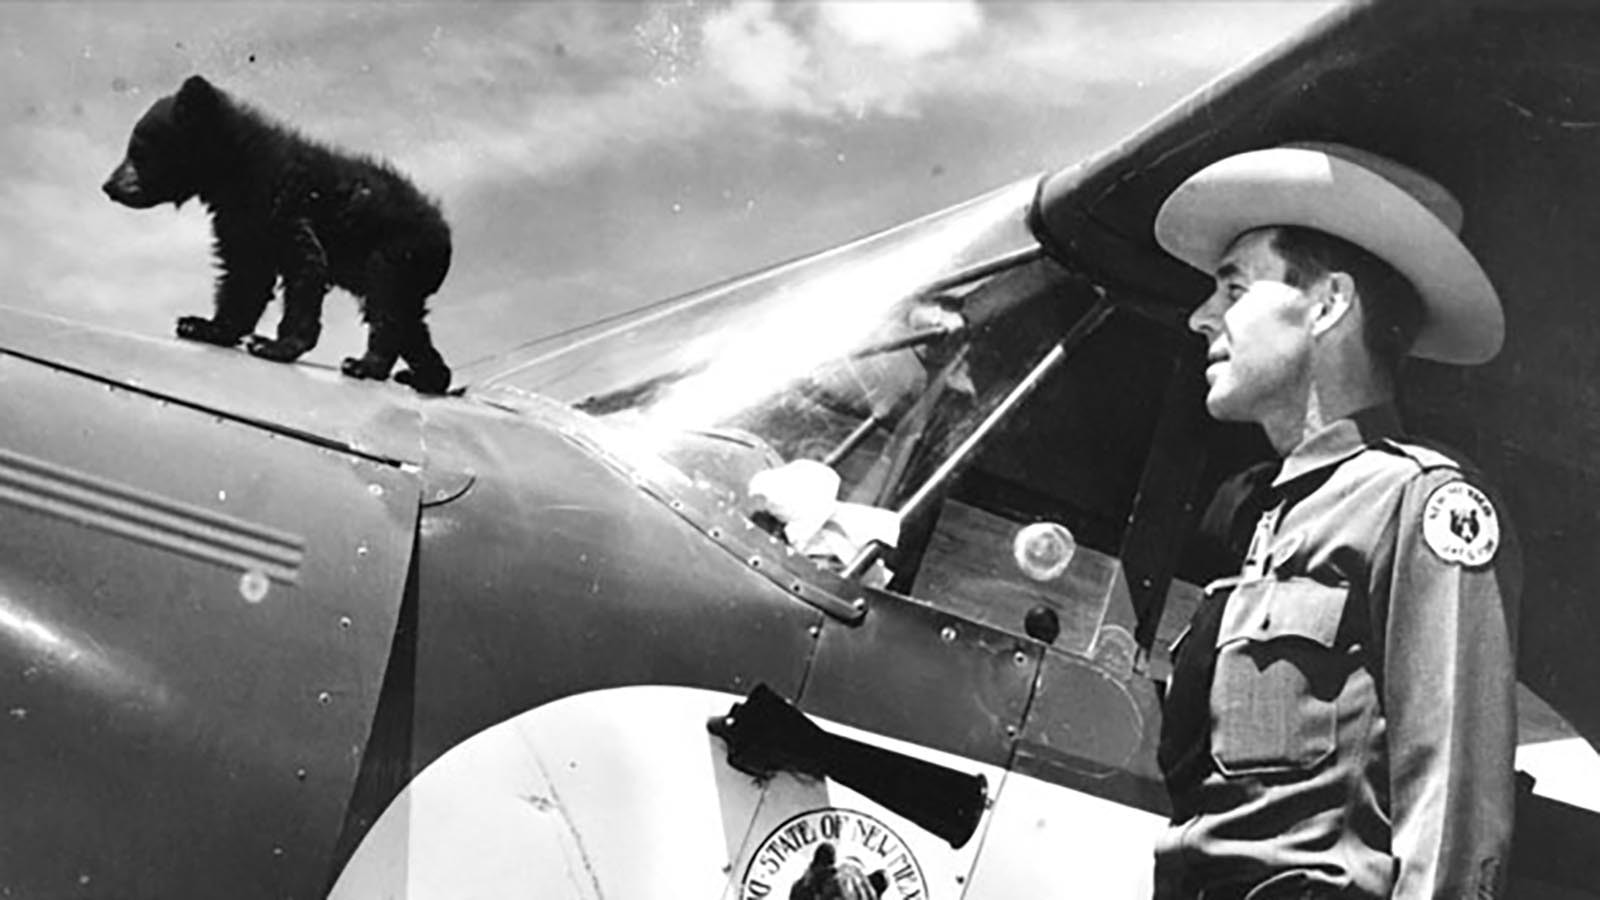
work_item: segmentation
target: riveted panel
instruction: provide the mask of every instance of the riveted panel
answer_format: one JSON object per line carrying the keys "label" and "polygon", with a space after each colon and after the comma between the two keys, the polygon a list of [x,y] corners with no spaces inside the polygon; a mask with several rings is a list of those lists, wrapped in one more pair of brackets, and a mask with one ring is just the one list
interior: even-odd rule
{"label": "riveted panel", "polygon": [[939,609],[889,594],[875,593],[868,600],[868,614],[859,626],[826,623],[801,702],[804,711],[988,763],[1006,765],[1028,703],[1042,645],[1027,638],[1000,631]]}
{"label": "riveted panel", "polygon": [[0,704],[0,783],[7,815],[0,817],[0,886],[15,896],[167,896],[310,897],[319,894],[371,724],[414,539],[419,491],[413,471],[12,357],[0,357]]}

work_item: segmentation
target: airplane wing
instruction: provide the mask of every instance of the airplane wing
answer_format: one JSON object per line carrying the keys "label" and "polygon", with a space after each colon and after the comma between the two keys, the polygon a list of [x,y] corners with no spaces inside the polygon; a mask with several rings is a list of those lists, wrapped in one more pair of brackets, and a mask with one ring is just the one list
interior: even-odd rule
{"label": "airplane wing", "polygon": [[[1503,490],[1526,549],[1520,677],[1562,712],[1592,743],[1600,744],[1600,622],[1600,554],[1594,553],[1600,502],[1600,392],[1595,389],[1600,310],[1586,290],[1600,275],[1600,258],[1590,246],[1600,227],[1600,88],[1600,14],[1591,5],[1382,1],[1345,7],[1303,36],[1202,90],[1118,146],[1047,179],[1041,189],[1040,230],[1058,257],[1135,293],[1170,302],[1196,302],[1210,289],[1207,281],[1165,255],[1152,240],[1152,219],[1165,196],[1192,171],[1234,152],[1298,140],[1340,141],[1387,155],[1435,176],[1458,196],[1467,212],[1462,239],[1481,261],[1502,295],[1508,324],[1505,348],[1493,363],[1470,370],[1414,361],[1401,403],[1409,429],[1464,451]],[[1260,447],[1217,439],[1211,447],[1215,471],[1238,470]]]}

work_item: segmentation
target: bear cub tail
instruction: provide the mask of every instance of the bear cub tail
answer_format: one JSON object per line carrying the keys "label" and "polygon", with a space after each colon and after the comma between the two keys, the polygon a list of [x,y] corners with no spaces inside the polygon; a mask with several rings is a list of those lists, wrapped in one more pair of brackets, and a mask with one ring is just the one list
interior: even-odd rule
{"label": "bear cub tail", "polygon": [[[438,290],[448,272],[451,255],[450,230],[437,205],[385,161],[338,151],[308,139],[252,109],[198,75],[188,78],[176,93],[157,100],[134,126],[126,154],[102,187],[111,200],[137,210],[197,198],[211,213],[218,275],[211,317],[183,316],[177,323],[178,336],[231,347],[243,339],[250,354],[270,360],[290,362],[315,346],[320,334],[322,301],[332,285],[346,289],[358,299],[369,334],[365,355],[345,359],[340,369],[348,376],[383,380],[402,358],[409,368],[394,377],[422,393],[445,393],[452,373],[435,347],[425,322],[426,299]],[[281,281],[284,305],[275,340],[252,333]]]}

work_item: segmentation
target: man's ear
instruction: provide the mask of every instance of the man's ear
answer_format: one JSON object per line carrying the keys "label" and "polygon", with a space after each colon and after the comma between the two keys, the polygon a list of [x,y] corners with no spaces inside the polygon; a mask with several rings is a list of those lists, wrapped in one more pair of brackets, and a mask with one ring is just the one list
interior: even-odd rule
{"label": "man's ear", "polygon": [[1326,333],[1348,317],[1353,318],[1357,295],[1353,278],[1347,273],[1336,271],[1324,276],[1318,290],[1312,321],[1312,334],[1318,336]]}

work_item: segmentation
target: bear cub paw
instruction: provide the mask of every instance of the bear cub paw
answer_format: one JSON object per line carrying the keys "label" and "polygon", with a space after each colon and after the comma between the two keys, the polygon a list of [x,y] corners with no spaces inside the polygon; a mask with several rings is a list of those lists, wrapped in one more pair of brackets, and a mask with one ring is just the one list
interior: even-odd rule
{"label": "bear cub paw", "polygon": [[392,367],[392,363],[386,364],[368,357],[353,358],[355,357],[344,358],[340,368],[342,373],[347,376],[361,379],[384,380],[388,378]]}
{"label": "bear cub paw", "polygon": [[180,338],[225,346],[235,346],[243,334],[235,329],[223,327],[211,319],[197,316],[184,316],[177,319],[176,332]]}
{"label": "bear cub paw", "polygon": [[245,348],[252,356],[278,362],[286,362],[293,361],[310,349],[311,342],[293,339],[280,339],[276,340],[252,334],[245,342]]}
{"label": "bear cub paw", "polygon": [[444,394],[448,391],[451,380],[451,373],[448,368],[437,369],[403,370],[395,374],[395,381],[409,386],[421,394]]}

